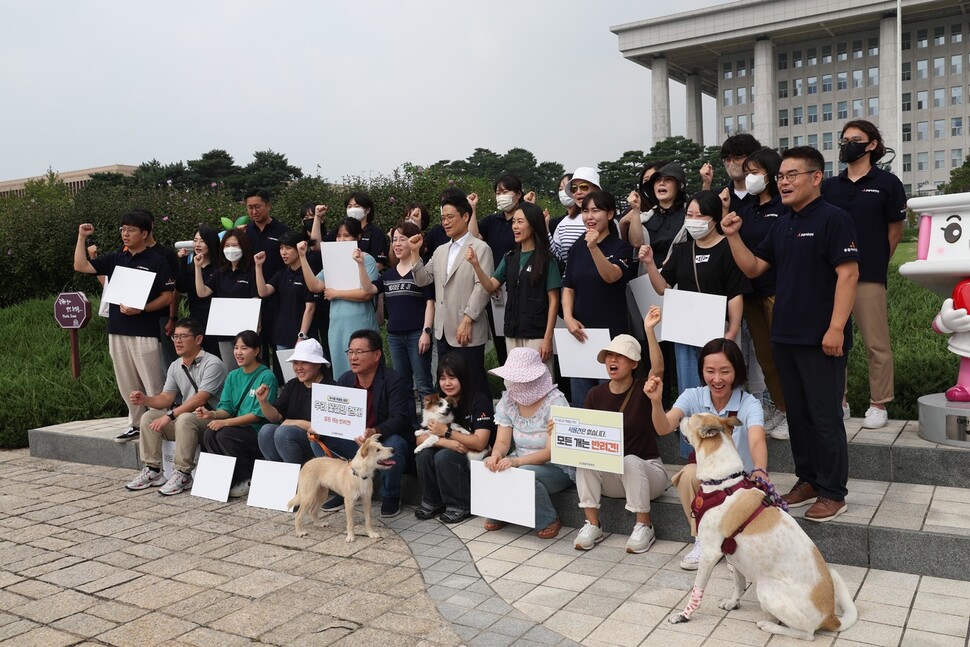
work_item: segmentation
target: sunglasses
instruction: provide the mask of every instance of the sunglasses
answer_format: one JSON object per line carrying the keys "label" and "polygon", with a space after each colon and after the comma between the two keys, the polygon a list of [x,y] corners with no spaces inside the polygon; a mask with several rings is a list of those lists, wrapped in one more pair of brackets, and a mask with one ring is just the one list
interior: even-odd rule
{"label": "sunglasses", "polygon": [[571,191],[575,193],[575,192],[580,191],[589,191],[592,185],[585,183],[572,183],[570,186]]}

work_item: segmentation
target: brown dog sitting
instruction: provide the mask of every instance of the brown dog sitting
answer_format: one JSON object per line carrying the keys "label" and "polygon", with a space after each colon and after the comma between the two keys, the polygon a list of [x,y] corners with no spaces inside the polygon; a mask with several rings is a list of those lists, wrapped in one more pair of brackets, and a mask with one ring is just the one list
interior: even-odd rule
{"label": "brown dog sitting", "polygon": [[372,528],[371,503],[374,476],[379,469],[388,469],[395,464],[393,448],[383,446],[378,441],[379,433],[366,439],[351,462],[334,458],[315,458],[304,464],[300,471],[297,492],[287,505],[295,511],[295,521],[296,535],[301,537],[307,534],[302,525],[306,516],[312,521],[318,520],[318,511],[332,491],[344,497],[345,502],[347,542],[355,542],[354,525],[354,505],[359,498],[362,502],[366,534],[372,538],[380,538],[379,534]]}

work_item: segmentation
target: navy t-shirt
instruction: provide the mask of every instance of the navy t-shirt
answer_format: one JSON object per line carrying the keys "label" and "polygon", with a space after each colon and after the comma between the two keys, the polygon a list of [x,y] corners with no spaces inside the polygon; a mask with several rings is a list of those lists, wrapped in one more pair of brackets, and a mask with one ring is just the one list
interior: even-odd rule
{"label": "navy t-shirt", "polygon": [[750,283],[738,267],[731,252],[727,239],[723,239],[710,248],[698,247],[693,239],[675,245],[668,261],[660,271],[666,283],[681,290],[726,296],[728,300],[738,295],[750,292]]}
{"label": "navy t-shirt", "polygon": [[[97,274],[106,276],[110,280],[116,267],[122,267],[156,273],[146,304],[161,296],[161,292],[174,290],[174,279],[170,273],[168,264],[163,255],[148,249],[133,255],[127,249],[102,255],[90,261]],[[136,315],[126,315],[121,313],[119,305],[109,304],[108,333],[114,335],[159,338],[159,313],[143,311]],[[161,309],[167,315],[168,310]]]}
{"label": "navy t-shirt", "polygon": [[279,252],[279,237],[291,229],[274,217],[261,231],[253,221],[247,224],[245,233],[251,244],[254,255],[261,251],[266,253],[266,259],[263,266],[264,276],[272,276],[285,266]]}
{"label": "navy t-shirt", "polygon": [[425,250],[422,256],[422,261],[427,265],[435,250],[442,245],[451,242],[449,238],[440,224],[436,224],[428,229],[425,233]]}
{"label": "navy t-shirt", "polygon": [[[831,321],[837,281],[836,266],[846,262],[858,262],[860,254],[855,242],[855,233],[851,219],[845,211],[828,203],[823,198],[817,198],[799,212],[792,210],[781,216],[768,237],[753,251],[756,256],[773,265],[777,271],[777,288],[770,339],[775,342],[798,345],[820,345]],[[847,320],[845,334],[845,348],[851,345],[851,323]]]}
{"label": "navy t-shirt", "polygon": [[637,268],[633,247],[611,232],[598,246],[609,262],[622,268],[622,277],[611,285],[602,279],[584,240],[577,241],[569,250],[563,287],[574,289],[573,316],[587,328],[609,328],[611,338],[622,333],[629,333],[627,310],[624,306],[626,302],[626,284],[636,276]]}
{"label": "navy t-shirt", "polygon": [[[781,203],[780,195],[776,195],[763,205],[752,202],[746,203],[737,214],[742,220],[742,226],[739,232],[741,238],[748,250],[754,250],[769,233],[778,221],[779,216],[789,209]],[[759,297],[766,297],[775,295],[776,271],[773,266],[757,278],[751,279],[752,295]]]}
{"label": "navy t-shirt", "polygon": [[284,267],[269,280],[268,285],[272,285],[278,298],[278,305],[273,333],[273,344],[293,349],[297,341],[297,336],[300,331],[305,309],[307,303],[317,303],[318,296],[310,291],[305,285],[302,269],[292,270],[288,267]]}
{"label": "navy t-shirt", "polygon": [[487,243],[492,252],[493,259],[499,259],[516,247],[512,226],[512,219],[506,217],[505,213],[499,212],[481,219],[478,223],[479,231],[483,241]]}
{"label": "navy t-shirt", "polygon": [[873,166],[868,173],[854,182],[849,179],[846,169],[837,176],[825,179],[821,186],[822,197],[828,202],[846,211],[852,218],[858,238],[857,243],[861,253],[859,282],[887,283],[887,271],[890,258],[889,254],[888,223],[903,221],[906,211],[906,195],[901,181],[893,174]]}
{"label": "navy t-shirt", "polygon": [[[176,289],[181,293],[186,294],[190,317],[197,322],[201,324],[204,330],[207,323],[212,297],[200,298],[196,292],[194,264],[188,262],[180,266],[179,272],[176,282]],[[217,270],[215,263],[211,262],[201,269],[204,284],[208,282]]]}
{"label": "navy t-shirt", "polygon": [[403,277],[395,268],[389,268],[377,280],[373,282],[379,293],[384,293],[385,297],[384,302],[388,313],[387,324],[387,333],[410,333],[423,330],[427,303],[435,299],[433,283],[420,288],[415,282],[413,272],[409,270]]}
{"label": "navy t-shirt", "polygon": [[[489,445],[494,447],[496,432],[496,427],[494,421],[494,407],[490,396],[480,392],[474,392],[471,402],[471,406],[468,414],[462,417],[456,418],[456,423],[473,433],[476,429],[489,429],[490,434]],[[458,409],[464,409],[460,405]]]}
{"label": "navy t-shirt", "polygon": [[[205,283],[206,287],[210,288],[213,292],[211,297],[228,298],[251,298],[258,297],[254,269],[243,270],[239,265],[236,270],[226,271],[220,268],[215,271]],[[265,263],[262,269],[266,270]]]}

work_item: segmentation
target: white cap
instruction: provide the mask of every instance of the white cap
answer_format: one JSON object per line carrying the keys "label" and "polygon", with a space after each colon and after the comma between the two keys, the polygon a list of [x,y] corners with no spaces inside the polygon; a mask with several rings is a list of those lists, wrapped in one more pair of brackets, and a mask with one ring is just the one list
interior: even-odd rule
{"label": "white cap", "polygon": [[316,364],[330,365],[330,362],[324,357],[322,346],[316,339],[311,338],[298,342],[292,354],[286,361],[290,362],[297,361],[301,361]]}
{"label": "white cap", "polygon": [[599,174],[595,168],[589,167],[579,167],[574,171],[573,176],[565,188],[566,193],[571,197],[573,196],[571,188],[572,182],[581,181],[585,181],[594,185],[598,188],[601,188]]}

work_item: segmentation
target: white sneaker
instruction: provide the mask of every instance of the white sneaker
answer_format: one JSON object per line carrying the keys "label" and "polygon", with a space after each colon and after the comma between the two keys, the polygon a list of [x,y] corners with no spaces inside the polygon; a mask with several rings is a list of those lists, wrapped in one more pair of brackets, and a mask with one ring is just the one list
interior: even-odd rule
{"label": "white sneaker", "polygon": [[228,494],[229,498],[239,498],[248,495],[250,488],[250,480],[245,480],[233,485],[230,489]]}
{"label": "white sneaker", "polygon": [[655,533],[653,527],[642,523],[636,523],[632,533],[626,544],[626,553],[637,554],[646,552],[651,547],[655,540]]}
{"label": "white sneaker", "polygon": [[842,405],[843,420],[849,420],[851,416],[851,413],[849,404],[847,402]]}
{"label": "white sneaker", "polygon": [[142,490],[151,487],[158,487],[162,485],[166,482],[163,472],[154,470],[146,465],[143,469],[133,480],[126,484],[126,489],[134,491]]}
{"label": "white sneaker", "polygon": [[173,474],[164,485],[160,488],[159,492],[161,495],[170,496],[179,494],[192,485],[193,481],[191,474],[186,474],[178,470],[173,470]]}
{"label": "white sneaker", "polygon": [[862,428],[871,429],[877,429],[886,426],[888,419],[888,413],[886,409],[879,408],[871,405],[866,411],[865,418],[862,424]]}
{"label": "white sneaker", "polygon": [[779,417],[781,414],[774,407],[767,404],[763,404],[763,411],[764,427],[766,431],[771,431],[778,423],[780,419]]}
{"label": "white sneaker", "polygon": [[770,438],[777,440],[788,440],[790,437],[786,415],[782,414],[780,420],[769,433]]}
{"label": "white sneaker", "polygon": [[580,530],[574,542],[574,548],[578,550],[589,550],[605,538],[604,534],[601,528],[592,524],[588,520]]}
{"label": "white sneaker", "polygon": [[695,540],[694,545],[690,552],[683,557],[680,563],[680,567],[685,570],[689,570],[693,571],[698,569],[699,564],[701,557],[701,546],[699,540]]}

